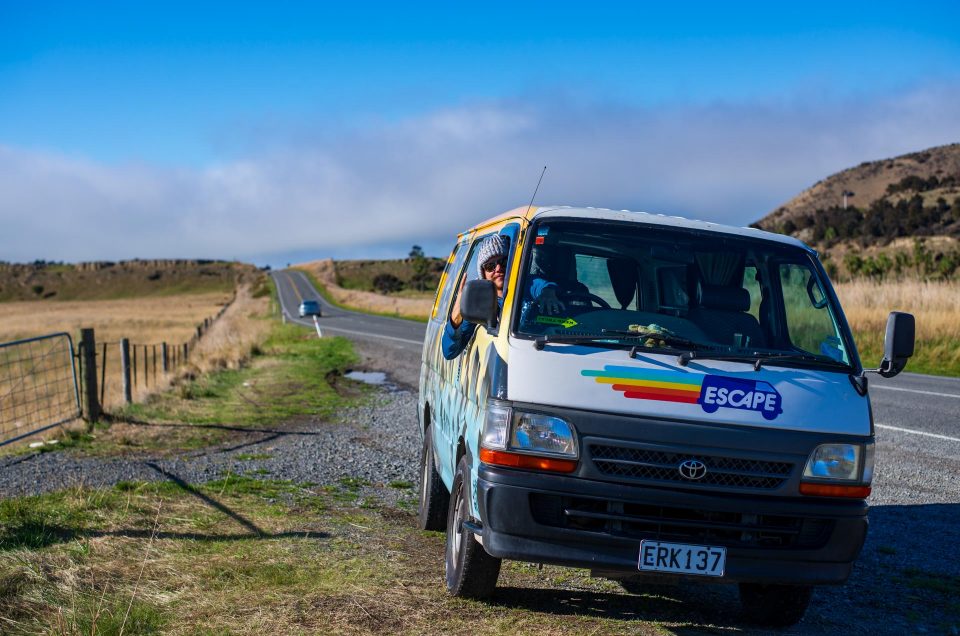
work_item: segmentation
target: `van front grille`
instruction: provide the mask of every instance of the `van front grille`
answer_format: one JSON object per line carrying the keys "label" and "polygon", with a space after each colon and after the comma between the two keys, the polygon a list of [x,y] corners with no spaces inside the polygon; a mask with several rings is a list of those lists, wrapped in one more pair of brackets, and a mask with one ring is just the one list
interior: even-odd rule
{"label": "van front grille", "polygon": [[[599,444],[589,444],[589,453],[594,466],[602,475],[636,481],[681,483],[687,486],[707,486],[737,489],[773,490],[783,485],[789,477],[794,467],[791,463],[729,457],[714,455],[699,455]],[[704,464],[706,472],[701,478],[694,480],[684,477],[679,470],[681,462],[695,458]]]}
{"label": "van front grille", "polygon": [[535,521],[543,525],[567,529],[600,533],[623,537],[739,547],[768,548],[821,548],[828,540],[833,527],[832,520],[780,515],[707,510],[633,503],[612,500],[540,494],[530,495],[531,512]]}

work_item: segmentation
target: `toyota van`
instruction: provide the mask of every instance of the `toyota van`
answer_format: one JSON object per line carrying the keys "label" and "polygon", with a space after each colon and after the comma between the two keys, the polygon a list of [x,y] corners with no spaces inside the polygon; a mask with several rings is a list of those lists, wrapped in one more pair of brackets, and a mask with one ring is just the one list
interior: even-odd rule
{"label": "toyota van", "polygon": [[[866,376],[838,299],[815,251],[792,237],[663,215],[589,208],[529,207],[499,215],[460,234],[442,276],[425,338],[420,381],[419,422],[422,438],[419,526],[446,532],[446,587],[454,595],[481,599],[494,591],[502,559],[585,568],[636,592],[652,579],[736,583],[746,618],[769,625],[792,625],[804,615],[814,586],[844,583],[867,536],[867,501],[874,472],[874,428]],[[914,320],[910,314],[892,312],[887,323],[884,358],[874,371],[886,377],[900,373],[914,349]],[[478,245],[493,233],[507,238],[509,247],[502,293],[478,274]],[[464,351],[446,360],[439,341],[455,302],[464,320],[478,325]],[[556,290],[561,312],[547,314],[528,291],[535,277],[546,278]]]}

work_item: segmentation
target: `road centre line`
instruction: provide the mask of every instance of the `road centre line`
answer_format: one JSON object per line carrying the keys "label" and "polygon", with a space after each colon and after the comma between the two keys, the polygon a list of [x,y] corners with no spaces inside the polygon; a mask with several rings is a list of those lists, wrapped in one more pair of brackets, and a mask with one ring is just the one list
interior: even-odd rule
{"label": "road centre line", "polygon": [[876,389],[880,390],[895,391],[908,392],[927,395],[943,397],[960,398],[960,395],[939,392],[902,388],[898,387],[880,386],[875,384],[869,387],[871,390]]}
{"label": "road centre line", "polygon": [[876,428],[886,429],[901,432],[919,435],[949,441],[960,442],[960,438],[931,433],[904,428],[881,424],[875,424]]}

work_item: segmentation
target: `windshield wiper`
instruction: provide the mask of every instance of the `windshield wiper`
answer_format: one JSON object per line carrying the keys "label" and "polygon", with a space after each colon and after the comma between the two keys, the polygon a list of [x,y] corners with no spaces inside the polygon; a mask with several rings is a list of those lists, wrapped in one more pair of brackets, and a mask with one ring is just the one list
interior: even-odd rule
{"label": "windshield wiper", "polygon": [[562,333],[558,334],[550,334],[538,336],[534,341],[534,345],[537,350],[542,350],[546,343],[559,343],[574,344],[582,342],[590,342],[614,340],[616,338],[603,334],[567,334]]}
{"label": "windshield wiper", "polygon": [[678,364],[685,367],[692,359],[703,359],[753,362],[754,370],[759,371],[764,363],[774,361],[801,361],[845,369],[850,369],[848,364],[827,358],[813,355],[797,353],[763,353],[759,352],[747,353],[717,352],[719,353],[689,351],[678,355]]}
{"label": "windshield wiper", "polygon": [[[540,350],[548,343],[560,343],[575,344],[581,342],[587,342],[608,341],[626,339],[653,339],[661,341],[667,344],[688,347],[703,347],[707,345],[677,336],[660,332],[646,331],[633,331],[602,329],[600,334],[551,334],[539,336],[534,342],[535,347]],[[631,349],[631,356],[640,348],[634,345]]]}
{"label": "windshield wiper", "polygon": [[708,345],[668,333],[653,331],[631,331],[607,329],[602,329],[601,333],[615,335],[619,337],[648,339],[652,339],[662,341],[667,344],[698,348],[707,347]]}

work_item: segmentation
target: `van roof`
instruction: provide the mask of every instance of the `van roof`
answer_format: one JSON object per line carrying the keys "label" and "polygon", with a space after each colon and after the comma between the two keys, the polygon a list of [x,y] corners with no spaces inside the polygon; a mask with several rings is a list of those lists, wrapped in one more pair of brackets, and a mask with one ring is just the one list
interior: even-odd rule
{"label": "van roof", "polygon": [[801,241],[792,237],[748,227],[739,227],[667,215],[626,210],[614,210],[590,207],[552,206],[522,206],[491,218],[471,228],[470,232],[477,231],[511,218],[525,218],[529,220],[549,218],[572,218],[609,220],[679,228],[693,229],[768,240],[800,247],[809,250],[813,249]]}

